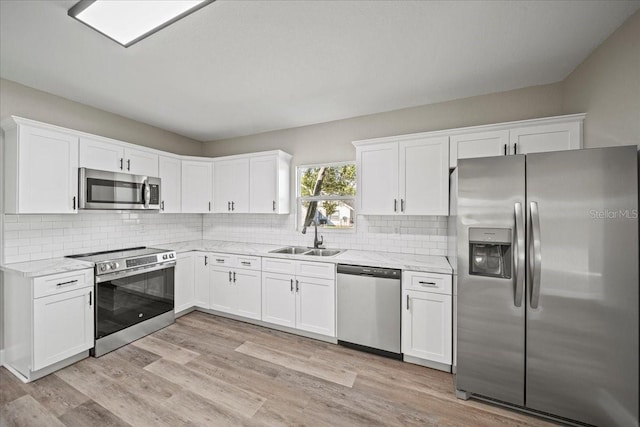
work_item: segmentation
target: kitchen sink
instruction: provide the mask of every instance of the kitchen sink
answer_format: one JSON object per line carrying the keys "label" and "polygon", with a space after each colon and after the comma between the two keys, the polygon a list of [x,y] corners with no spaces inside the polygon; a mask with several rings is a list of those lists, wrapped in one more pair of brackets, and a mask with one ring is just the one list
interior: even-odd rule
{"label": "kitchen sink", "polygon": [[312,249],[307,252],[303,253],[303,255],[318,256],[333,256],[338,254],[342,252],[342,250],[336,249]]}
{"label": "kitchen sink", "polygon": [[270,253],[287,254],[293,255],[302,254],[310,250],[310,248],[306,247],[297,247],[294,246],[290,247],[285,247],[278,249],[270,251]]}
{"label": "kitchen sink", "polygon": [[343,250],[337,249],[316,249],[305,247],[299,247],[291,246],[289,247],[285,247],[270,251],[270,253],[297,255],[321,256],[326,257],[330,256],[334,256],[344,251]]}

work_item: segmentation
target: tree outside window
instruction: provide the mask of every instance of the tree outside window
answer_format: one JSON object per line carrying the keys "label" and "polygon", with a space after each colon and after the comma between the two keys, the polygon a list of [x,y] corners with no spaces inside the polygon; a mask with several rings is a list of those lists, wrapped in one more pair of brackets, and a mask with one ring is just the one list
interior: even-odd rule
{"label": "tree outside window", "polygon": [[304,231],[315,222],[320,227],[328,229],[352,230],[355,226],[356,167],[354,163],[336,163],[332,164],[298,167],[298,210],[299,226]]}

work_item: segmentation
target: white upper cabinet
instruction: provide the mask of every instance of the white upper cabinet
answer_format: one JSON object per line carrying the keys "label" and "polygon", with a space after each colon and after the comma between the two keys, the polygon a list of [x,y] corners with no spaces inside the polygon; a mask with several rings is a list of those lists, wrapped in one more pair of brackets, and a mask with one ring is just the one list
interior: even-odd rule
{"label": "white upper cabinet", "polygon": [[234,158],[232,159],[216,160],[214,164],[214,211],[218,213],[245,213],[249,212],[249,158]]}
{"label": "white upper cabinet", "polygon": [[281,151],[279,151],[266,155],[255,155],[250,158],[249,173],[250,182],[249,187],[250,196],[249,204],[251,213],[265,213],[288,214],[290,207],[290,164],[291,156]]}
{"label": "white upper cabinet", "polygon": [[574,121],[555,123],[542,123],[530,126],[523,127],[519,127],[510,130],[509,134],[510,138],[510,145],[512,149],[512,154],[522,154],[577,149],[582,148],[582,120],[574,120]]}
{"label": "white upper cabinet", "polygon": [[115,142],[97,137],[93,138],[85,137],[80,137],[80,167],[141,175],[156,177],[158,176],[158,154],[152,151],[125,146]]}
{"label": "white upper cabinet", "polygon": [[484,131],[450,136],[450,167],[455,167],[458,159],[486,157],[505,155],[509,154],[509,130],[501,130],[497,131]]}
{"label": "white upper cabinet", "polygon": [[181,183],[182,193],[181,197],[182,213],[212,213],[213,191],[213,165],[212,161],[182,160],[182,176]]}
{"label": "white upper cabinet", "polygon": [[561,116],[489,125],[438,132],[439,133],[450,133],[450,168],[456,167],[458,159],[508,155],[578,149],[582,148],[582,126],[586,114],[572,114],[574,115]]}
{"label": "white upper cabinet", "polygon": [[5,213],[77,213],[78,174],[78,136],[45,126],[31,125],[31,121],[15,118],[11,118],[2,124],[5,131],[5,145],[4,162],[6,191],[5,196]]}
{"label": "white upper cabinet", "polygon": [[449,153],[448,136],[428,137],[421,134],[354,142],[356,149],[359,213],[367,215],[448,215],[448,159]]}
{"label": "white upper cabinet", "polygon": [[181,212],[181,197],[182,163],[180,159],[176,157],[163,156],[159,156],[159,176],[161,180],[161,192],[160,213],[177,213]]}

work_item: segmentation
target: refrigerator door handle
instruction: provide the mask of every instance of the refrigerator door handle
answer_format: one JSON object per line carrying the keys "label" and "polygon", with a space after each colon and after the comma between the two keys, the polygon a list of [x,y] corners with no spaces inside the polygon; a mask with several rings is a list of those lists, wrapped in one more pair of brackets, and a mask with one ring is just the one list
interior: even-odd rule
{"label": "refrigerator door handle", "polygon": [[514,277],[515,281],[514,305],[517,307],[521,307],[524,293],[524,281],[525,251],[525,245],[524,224],[522,204],[518,202],[514,204],[515,226],[516,241],[514,247],[514,259],[515,273]]}
{"label": "refrigerator door handle", "polygon": [[531,275],[531,294],[530,305],[532,309],[538,308],[540,292],[540,283],[541,263],[542,259],[541,254],[540,225],[538,207],[537,202],[530,202],[530,224],[532,237],[530,243],[529,264]]}

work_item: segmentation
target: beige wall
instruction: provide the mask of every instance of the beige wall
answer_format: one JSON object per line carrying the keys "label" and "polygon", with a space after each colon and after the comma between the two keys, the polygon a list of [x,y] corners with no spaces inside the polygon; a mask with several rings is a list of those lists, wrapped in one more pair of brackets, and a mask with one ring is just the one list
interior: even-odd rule
{"label": "beige wall", "polygon": [[202,155],[203,143],[152,126],[57,96],[22,85],[6,79],[0,79],[0,119],[13,115],[73,129],[174,153],[186,155]]}
{"label": "beige wall", "polygon": [[562,114],[562,88],[560,84],[550,84],[456,100],[452,101],[335,121],[331,122],[205,143],[203,153],[208,156],[219,156],[275,149],[281,149],[293,155],[295,165],[348,160],[355,160],[355,150],[351,143],[355,140],[469,126],[535,118]]}
{"label": "beige wall", "polygon": [[567,113],[586,112],[584,146],[589,147],[640,144],[640,12],[636,12],[565,79],[563,86],[563,111]]}

